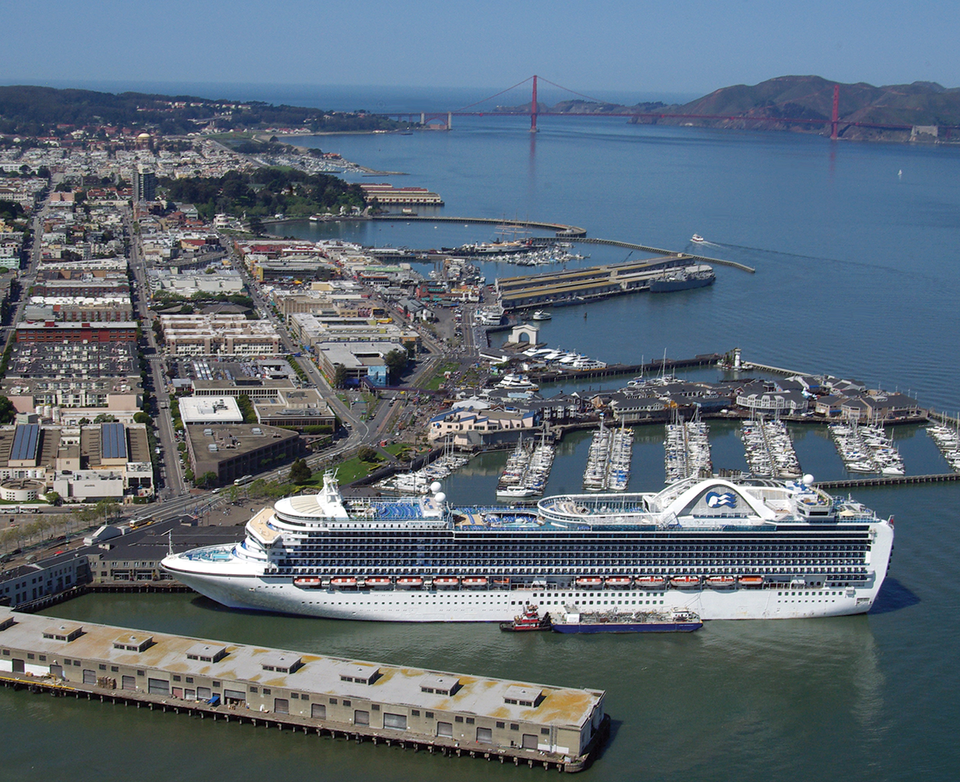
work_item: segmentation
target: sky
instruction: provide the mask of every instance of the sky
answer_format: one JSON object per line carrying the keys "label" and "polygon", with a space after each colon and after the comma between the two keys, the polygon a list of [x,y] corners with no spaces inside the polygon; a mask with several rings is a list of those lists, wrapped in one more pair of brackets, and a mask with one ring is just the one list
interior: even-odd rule
{"label": "sky", "polygon": [[8,33],[0,50],[0,83],[89,87],[98,82],[189,84],[193,83],[456,87],[501,90],[536,75],[590,96],[603,92],[701,95],[732,84],[752,84],[781,75],[813,74],[842,82],[866,82],[874,85],[934,81],[948,87],[960,87],[960,59],[956,54],[956,37],[960,29],[960,2],[872,0],[811,0],[789,3],[760,0],[576,0],[364,0],[333,3],[328,0],[166,0],[157,3],[138,0],[33,0],[4,4],[3,17]]}

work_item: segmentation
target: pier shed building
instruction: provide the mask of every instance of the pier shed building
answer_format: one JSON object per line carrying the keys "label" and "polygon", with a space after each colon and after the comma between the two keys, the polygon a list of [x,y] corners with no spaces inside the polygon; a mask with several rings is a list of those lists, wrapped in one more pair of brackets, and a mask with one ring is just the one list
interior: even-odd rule
{"label": "pier shed building", "polygon": [[16,612],[0,607],[0,682],[31,680],[39,686],[69,687],[70,691],[156,703],[190,712],[192,703],[202,710],[221,709],[229,718],[252,719],[268,715],[272,721],[345,732],[356,736],[415,742],[478,753],[506,754],[561,766],[580,760],[595,746],[604,720],[605,693],[383,664],[151,632]]}

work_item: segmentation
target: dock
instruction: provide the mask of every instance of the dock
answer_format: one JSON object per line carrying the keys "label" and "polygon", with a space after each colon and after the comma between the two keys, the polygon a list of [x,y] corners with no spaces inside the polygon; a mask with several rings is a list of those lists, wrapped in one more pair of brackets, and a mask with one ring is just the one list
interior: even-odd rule
{"label": "dock", "polygon": [[946,473],[942,474],[908,475],[902,476],[878,476],[828,481],[818,481],[817,485],[825,489],[838,489],[880,486],[911,485],[920,484],[953,482],[960,481],[960,473]]}
{"label": "dock", "polygon": [[471,757],[568,772],[583,771],[605,742],[610,719],[604,714],[604,692],[402,667],[96,624],[75,622],[0,608],[0,685],[52,694],[261,726],[460,757]]}
{"label": "dock", "polygon": [[514,277],[498,278],[495,283],[498,300],[505,313],[513,311],[542,306],[568,306],[602,300],[614,296],[634,293],[648,289],[652,281],[660,277],[668,270],[686,268],[698,262],[693,256],[677,253],[655,258]]}

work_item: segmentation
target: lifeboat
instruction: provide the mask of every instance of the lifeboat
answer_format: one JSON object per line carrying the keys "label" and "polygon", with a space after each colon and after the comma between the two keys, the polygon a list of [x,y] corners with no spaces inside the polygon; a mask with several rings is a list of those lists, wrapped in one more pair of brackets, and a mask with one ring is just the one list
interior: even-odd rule
{"label": "lifeboat", "polygon": [[621,588],[629,587],[632,582],[632,578],[628,576],[622,576],[618,577],[607,577],[604,584],[608,587]]}
{"label": "lifeboat", "polygon": [[706,578],[706,586],[713,588],[732,588],[736,583],[736,579],[734,576],[724,575],[711,575]]}
{"label": "lifeboat", "polygon": [[355,587],[357,584],[357,579],[353,577],[336,577],[331,579],[330,583],[334,588]]}
{"label": "lifeboat", "polygon": [[464,587],[481,587],[487,585],[488,581],[487,577],[466,577],[461,580]]}
{"label": "lifeboat", "polygon": [[391,579],[387,577],[367,577],[364,582],[367,587],[378,588],[383,588],[390,587],[392,583]]}
{"label": "lifeboat", "polygon": [[666,578],[662,576],[648,575],[650,576],[639,576],[634,579],[634,583],[639,587],[643,589],[659,589],[663,588],[666,582]]}
{"label": "lifeboat", "polygon": [[322,585],[322,580],[318,577],[296,577],[293,581],[295,586],[303,588],[320,588]]}
{"label": "lifeboat", "polygon": [[765,577],[757,575],[746,575],[739,577],[738,582],[741,586],[748,587],[759,587],[763,585]]}
{"label": "lifeboat", "polygon": [[494,579],[493,584],[498,587],[509,587],[510,583],[510,578],[501,578],[499,579]]}
{"label": "lifeboat", "polygon": [[459,586],[459,577],[437,577],[433,579],[433,585],[439,588],[451,588]]}
{"label": "lifeboat", "polygon": [[577,586],[589,588],[600,588],[603,584],[603,579],[599,577],[578,577],[575,582]]}
{"label": "lifeboat", "polygon": [[692,575],[683,575],[681,576],[675,576],[670,579],[671,585],[678,588],[694,588],[700,586],[700,577]]}
{"label": "lifeboat", "polygon": [[404,588],[420,588],[423,584],[423,579],[419,577],[399,577],[396,582],[397,586]]}

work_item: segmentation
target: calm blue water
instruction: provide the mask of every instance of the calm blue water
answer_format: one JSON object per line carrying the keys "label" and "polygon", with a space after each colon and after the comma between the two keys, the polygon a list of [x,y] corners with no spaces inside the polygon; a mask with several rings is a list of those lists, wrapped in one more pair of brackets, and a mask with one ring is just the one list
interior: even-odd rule
{"label": "calm blue water", "polygon": [[[622,298],[591,307],[587,321],[576,310],[558,311],[542,332],[548,342],[614,362],[743,348],[747,359],[816,372],[828,372],[914,393],[923,404],[951,411],[960,409],[956,305],[960,276],[960,149],[837,143],[794,135],[719,133],[686,128],[632,127],[617,121],[543,119],[539,136],[532,138],[520,119],[458,120],[454,132],[407,136],[325,137],[311,142],[370,167],[407,172],[393,182],[437,189],[447,202],[442,214],[557,220],[584,226],[590,234],[682,250],[694,231],[711,240],[704,252],[755,266],[754,275],[720,267],[715,287],[671,296]],[[606,689],[616,729],[609,747],[585,780],[765,779],[922,780],[953,778],[960,758],[953,729],[960,723],[960,689],[956,673],[960,487],[933,486],[860,490],[856,497],[897,521],[896,553],[880,602],[869,616],[792,622],[715,622],[687,638],[505,638],[490,627],[405,626],[239,615],[186,596],[89,597],[56,608],[53,613],[74,618],[459,671]],[[0,692],[0,724],[4,726],[8,766],[27,779],[68,773],[81,780],[129,776],[158,781],[187,769],[199,778],[365,780],[526,779],[536,772],[254,730],[147,712]],[[338,228],[367,243],[429,246],[494,238],[472,229],[397,225]],[[487,455],[449,482],[448,495],[458,501],[490,496],[500,455]],[[822,431],[796,430],[800,461],[826,479],[843,471]],[[662,482],[662,445],[658,431],[638,430],[634,486],[645,488]],[[587,440],[575,436],[564,442],[550,491],[578,488]],[[927,437],[906,430],[898,435],[909,469],[938,463]],[[715,464],[732,467],[741,456],[733,430],[715,430]],[[593,247],[591,262],[609,259]],[[519,271],[490,269],[487,277]]]}

